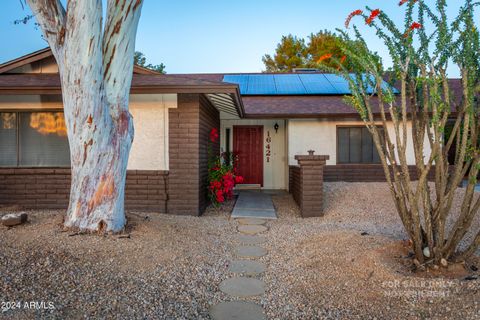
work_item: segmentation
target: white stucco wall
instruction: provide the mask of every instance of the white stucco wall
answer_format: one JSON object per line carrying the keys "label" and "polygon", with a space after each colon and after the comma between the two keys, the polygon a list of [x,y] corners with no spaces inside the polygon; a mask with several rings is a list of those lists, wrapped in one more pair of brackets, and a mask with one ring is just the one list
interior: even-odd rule
{"label": "white stucco wall", "polygon": [[[314,120],[289,120],[288,125],[289,165],[296,165],[297,163],[293,156],[300,154],[307,154],[307,150],[314,150],[316,155],[329,155],[331,159],[327,161],[327,165],[335,165],[337,162],[337,126],[352,126],[365,125],[360,121],[329,121],[316,119]],[[411,131],[411,122],[408,126],[407,160],[409,165],[414,165],[415,161]],[[393,123],[388,123],[387,129],[392,139],[394,136],[394,132]],[[425,143],[425,154],[428,156],[430,152],[430,147],[428,143]]]}
{"label": "white stucco wall", "polygon": [[[263,153],[264,186],[263,184],[263,189],[287,189],[288,185],[287,176],[288,165],[287,164],[286,130],[285,120],[231,120],[221,119],[221,151],[225,151],[225,132],[226,128],[230,128],[230,143],[231,151],[233,151],[233,125],[260,125],[264,126],[264,135],[263,139],[264,143]],[[265,146],[268,132],[270,132],[270,136],[273,141],[270,143],[271,151],[270,163],[266,161],[265,150]],[[274,127],[275,123],[279,123],[279,128],[278,133],[275,132]]]}
{"label": "white stucco wall", "polygon": [[130,154],[128,165],[129,170],[169,170],[168,145],[168,109],[177,107],[177,94],[135,94],[130,96],[130,104],[129,108],[134,120],[135,135]]}

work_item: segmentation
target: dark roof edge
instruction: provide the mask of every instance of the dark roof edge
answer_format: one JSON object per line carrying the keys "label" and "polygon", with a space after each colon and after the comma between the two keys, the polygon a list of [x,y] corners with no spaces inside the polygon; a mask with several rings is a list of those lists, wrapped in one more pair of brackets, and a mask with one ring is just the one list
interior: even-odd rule
{"label": "dark roof edge", "polygon": [[[53,54],[49,46],[45,48],[41,49],[6,62],[0,64],[0,74],[2,74],[19,67],[21,67],[30,63],[38,61],[48,57],[53,56]],[[143,74],[162,74],[158,72],[135,64],[134,67],[134,73]]]}
{"label": "dark roof edge", "polygon": [[53,54],[49,47],[44,48],[26,55],[17,58],[6,62],[2,64],[0,64],[0,74],[4,73],[11,70],[25,65],[30,63],[35,62],[53,55]]}

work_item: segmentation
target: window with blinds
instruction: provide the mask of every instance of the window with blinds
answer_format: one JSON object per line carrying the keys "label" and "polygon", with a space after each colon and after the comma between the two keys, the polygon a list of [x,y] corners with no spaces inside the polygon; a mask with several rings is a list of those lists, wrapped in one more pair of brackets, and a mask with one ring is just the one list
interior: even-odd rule
{"label": "window with blinds", "polygon": [[70,167],[70,157],[64,117],[62,112],[22,112],[10,113],[2,112],[0,115],[0,166],[39,167]]}
{"label": "window with blinds", "polygon": [[0,166],[16,166],[18,161],[17,156],[17,113],[0,113]]}
{"label": "window with blinds", "polygon": [[337,127],[337,162],[340,164],[376,164],[380,163],[380,159],[371,135],[366,127]]}

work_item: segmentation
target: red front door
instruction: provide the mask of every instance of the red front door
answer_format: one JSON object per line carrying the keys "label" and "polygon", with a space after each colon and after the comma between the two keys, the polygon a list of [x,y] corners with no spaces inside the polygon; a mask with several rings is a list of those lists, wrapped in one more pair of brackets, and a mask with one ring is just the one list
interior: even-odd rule
{"label": "red front door", "polygon": [[244,177],[244,184],[258,184],[263,186],[263,126],[233,126],[233,152],[238,156],[237,169],[239,174]]}

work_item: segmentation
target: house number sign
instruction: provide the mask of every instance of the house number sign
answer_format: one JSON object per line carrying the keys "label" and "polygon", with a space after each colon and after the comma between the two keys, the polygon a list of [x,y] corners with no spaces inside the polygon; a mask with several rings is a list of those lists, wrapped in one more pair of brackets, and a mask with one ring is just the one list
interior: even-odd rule
{"label": "house number sign", "polygon": [[270,131],[267,131],[266,145],[265,146],[266,150],[265,155],[266,153],[266,162],[268,163],[270,162],[271,154],[271,145],[272,139],[270,135]]}

